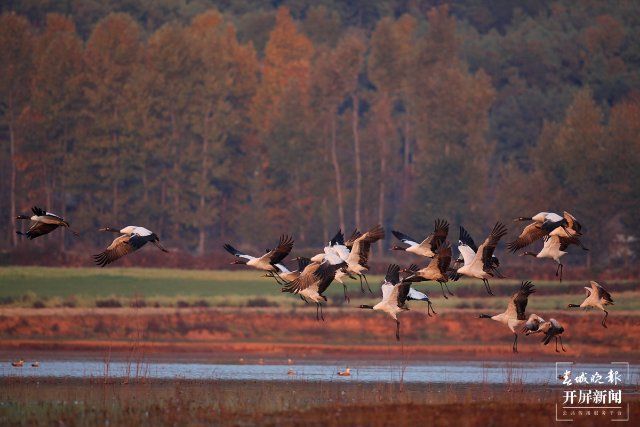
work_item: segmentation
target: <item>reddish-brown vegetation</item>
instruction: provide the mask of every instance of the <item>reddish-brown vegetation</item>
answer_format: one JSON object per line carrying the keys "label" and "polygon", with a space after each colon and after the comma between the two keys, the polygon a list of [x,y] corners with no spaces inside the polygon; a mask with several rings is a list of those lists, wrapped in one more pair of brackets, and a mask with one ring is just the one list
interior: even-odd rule
{"label": "reddish-brown vegetation", "polygon": [[538,337],[521,337],[520,355],[512,356],[510,343],[513,335],[498,323],[478,319],[478,312],[473,310],[454,310],[440,313],[436,318],[427,318],[423,313],[409,312],[402,315],[402,341],[397,344],[393,333],[394,323],[382,314],[365,316],[356,309],[326,309],[326,322],[317,322],[311,309],[285,311],[277,309],[217,308],[183,309],[146,308],[86,309],[0,309],[0,339],[5,350],[30,349],[103,351],[107,349],[126,352],[134,345],[148,353],[180,353],[183,357],[198,353],[233,356],[254,354],[258,357],[293,357],[304,358],[339,357],[401,357],[415,359],[455,358],[459,359],[515,357],[522,360],[549,358],[609,359],[619,357],[632,361],[640,358],[640,316],[634,313],[616,312],[609,317],[609,329],[599,327],[600,314],[576,312],[549,313],[568,326],[563,338],[569,352],[560,354],[554,352],[553,346],[542,346]]}

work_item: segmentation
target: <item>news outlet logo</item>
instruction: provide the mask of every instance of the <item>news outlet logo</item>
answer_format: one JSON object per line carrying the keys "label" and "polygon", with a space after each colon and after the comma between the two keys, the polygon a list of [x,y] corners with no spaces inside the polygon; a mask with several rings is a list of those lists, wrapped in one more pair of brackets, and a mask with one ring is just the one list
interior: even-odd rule
{"label": "news outlet logo", "polygon": [[570,422],[577,419],[594,418],[610,421],[629,421],[629,403],[624,401],[624,385],[630,385],[630,366],[628,362],[611,362],[609,367],[605,369],[578,365],[573,362],[556,362],[556,378],[561,387],[562,392],[556,406],[556,421]]}

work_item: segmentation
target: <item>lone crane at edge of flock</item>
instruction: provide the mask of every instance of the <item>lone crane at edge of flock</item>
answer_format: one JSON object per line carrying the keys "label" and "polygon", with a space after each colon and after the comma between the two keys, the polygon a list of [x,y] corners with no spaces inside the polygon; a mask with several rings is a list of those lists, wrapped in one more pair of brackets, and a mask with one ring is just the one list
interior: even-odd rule
{"label": "lone crane at edge of flock", "polygon": [[586,291],[587,295],[586,299],[580,304],[569,304],[567,308],[572,308],[577,307],[586,309],[589,308],[597,308],[604,311],[605,315],[600,324],[607,329],[606,320],[608,316],[608,312],[604,307],[608,305],[614,305],[614,302],[609,292],[601,285],[594,281],[590,281],[590,287],[583,287]]}
{"label": "lone crane at edge of flock", "polygon": [[16,231],[16,234],[24,236],[31,240],[54,231],[57,227],[65,227],[71,231],[74,236],[79,236],[78,233],[70,228],[70,224],[61,217],[36,206],[32,206],[33,216],[21,215],[16,216],[16,219],[21,220],[31,220],[33,223],[27,232]]}
{"label": "lone crane at edge of flock", "polygon": [[164,252],[170,252],[159,243],[159,237],[151,231],[143,227],[135,226],[128,226],[119,230],[110,227],[106,227],[99,230],[100,231],[117,233],[122,234],[114,239],[112,243],[102,252],[93,256],[95,263],[100,266],[104,267],[109,264],[130,253],[136,251],[148,243],[151,243]]}

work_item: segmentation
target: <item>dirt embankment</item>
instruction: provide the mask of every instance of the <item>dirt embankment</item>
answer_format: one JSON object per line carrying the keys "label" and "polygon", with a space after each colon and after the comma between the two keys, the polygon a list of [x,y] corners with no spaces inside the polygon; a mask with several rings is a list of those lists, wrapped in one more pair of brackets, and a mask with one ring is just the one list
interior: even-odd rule
{"label": "dirt embankment", "polygon": [[[292,310],[232,308],[181,309],[167,308],[77,309],[61,308],[57,309],[0,309],[0,344],[5,351],[34,350],[80,350],[102,352],[108,349],[125,352],[134,347],[149,353],[186,355],[190,353],[203,353],[234,356],[319,358],[324,357],[374,357],[386,358],[397,352],[404,357],[414,359],[446,358],[471,359],[512,358],[511,347],[513,336],[506,327],[490,320],[479,319],[477,310],[450,310],[429,318],[418,312],[401,313],[401,343],[395,341],[395,322],[382,313],[362,312],[356,309],[325,309],[325,322],[315,321],[315,309]],[[554,345],[542,346],[539,336],[520,337],[518,359],[618,359],[632,362],[640,360],[640,314],[612,311],[608,319],[608,330],[600,326],[601,313],[579,312],[547,313],[562,322],[565,327],[564,341],[567,353],[556,353]]]}

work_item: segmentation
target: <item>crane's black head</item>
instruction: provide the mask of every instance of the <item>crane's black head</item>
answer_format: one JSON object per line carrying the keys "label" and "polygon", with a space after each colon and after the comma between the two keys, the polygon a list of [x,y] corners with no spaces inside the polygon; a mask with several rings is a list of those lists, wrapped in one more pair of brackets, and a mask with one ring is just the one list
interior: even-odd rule
{"label": "crane's black head", "polygon": [[359,308],[364,309],[373,309],[373,306],[369,305],[360,305]]}
{"label": "crane's black head", "polygon": [[493,317],[492,316],[485,314],[481,314],[480,313],[479,318],[485,318],[489,319]]}

